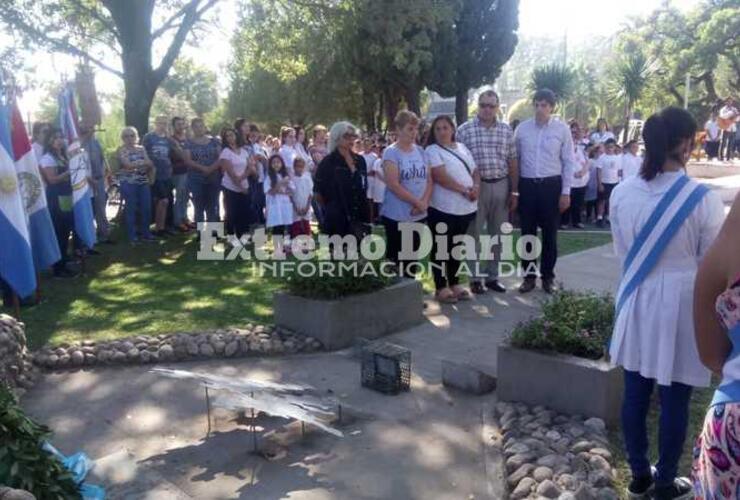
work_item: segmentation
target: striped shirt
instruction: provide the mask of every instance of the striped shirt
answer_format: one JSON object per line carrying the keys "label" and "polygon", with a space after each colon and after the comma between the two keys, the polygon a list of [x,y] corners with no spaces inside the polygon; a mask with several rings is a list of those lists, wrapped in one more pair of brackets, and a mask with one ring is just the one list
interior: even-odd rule
{"label": "striped shirt", "polygon": [[517,158],[517,153],[512,130],[507,124],[497,121],[489,127],[484,126],[477,117],[459,126],[457,133],[456,140],[464,144],[471,152],[482,179],[487,180],[504,178],[508,176],[508,162]]}

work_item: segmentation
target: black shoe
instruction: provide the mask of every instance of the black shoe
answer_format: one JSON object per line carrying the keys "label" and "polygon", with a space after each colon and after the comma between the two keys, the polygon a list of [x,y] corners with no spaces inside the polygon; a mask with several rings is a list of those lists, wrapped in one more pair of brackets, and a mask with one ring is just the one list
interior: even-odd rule
{"label": "black shoe", "polygon": [[504,293],[506,292],[506,288],[497,281],[499,280],[491,280],[485,282],[485,285],[487,289],[498,293]]}
{"label": "black shoe", "polygon": [[91,249],[87,249],[86,254],[89,256],[96,256],[101,255],[101,252],[98,251],[93,248],[89,248]]}
{"label": "black shoe", "polygon": [[679,477],[674,480],[673,484],[667,487],[661,486],[660,487],[656,486],[653,498],[656,500],[689,500],[694,498],[692,483],[687,478]]}
{"label": "black shoe", "polygon": [[604,220],[602,219],[598,219],[596,222],[596,226],[600,228],[603,228],[604,226]]}
{"label": "black shoe", "polygon": [[109,238],[105,239],[100,241],[101,244],[110,245],[114,245],[115,243],[115,241]]}
{"label": "black shoe", "polygon": [[559,290],[553,279],[542,279],[542,287],[545,292],[549,294],[551,294]]}
{"label": "black shoe", "polygon": [[654,487],[654,479],[652,475],[651,476],[641,477],[636,477],[632,479],[628,487],[628,495],[629,500],[647,500],[651,498]]}
{"label": "black shoe", "polygon": [[56,278],[73,278],[78,276],[78,273],[75,272],[65,267],[57,270],[54,270],[53,275]]}
{"label": "black shoe", "polygon": [[572,226],[574,229],[583,229],[585,228],[584,224],[580,223],[579,223]]}
{"label": "black shoe", "polygon": [[525,278],[525,279],[519,288],[519,292],[523,294],[528,293],[535,289],[536,283],[534,278]]}
{"label": "black shoe", "polygon": [[474,294],[478,295],[485,294],[487,290],[483,284],[484,283],[478,282],[476,281],[471,284],[471,292]]}

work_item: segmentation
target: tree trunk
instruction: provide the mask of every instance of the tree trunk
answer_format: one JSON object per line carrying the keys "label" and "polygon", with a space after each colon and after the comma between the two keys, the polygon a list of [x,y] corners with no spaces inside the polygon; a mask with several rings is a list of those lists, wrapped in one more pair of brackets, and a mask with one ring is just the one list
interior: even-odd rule
{"label": "tree trunk", "polygon": [[384,105],[385,97],[383,93],[378,93],[377,96],[376,122],[378,130],[379,131],[386,131],[388,126],[387,123],[384,130],[383,123],[384,109]]}
{"label": "tree trunk", "polygon": [[416,88],[410,88],[405,90],[405,98],[408,110],[414,113],[418,116],[422,115],[421,114],[420,109],[420,90]]}
{"label": "tree trunk", "polygon": [[458,90],[455,96],[455,112],[456,122],[458,126],[464,123],[468,120],[468,89],[458,89]]}
{"label": "tree trunk", "polygon": [[375,130],[375,110],[376,108],[374,100],[374,95],[370,92],[363,90],[362,95],[362,116],[364,123],[365,131],[369,133]]}
{"label": "tree trunk", "polygon": [[133,81],[127,77],[124,83],[125,91],[124,108],[125,124],[136,128],[140,137],[147,133],[149,129],[149,119],[155,91]]}
{"label": "tree trunk", "polygon": [[399,109],[399,102],[398,93],[396,89],[392,87],[388,86],[384,91],[385,108],[386,112],[386,117],[387,129],[394,129],[394,121]]}

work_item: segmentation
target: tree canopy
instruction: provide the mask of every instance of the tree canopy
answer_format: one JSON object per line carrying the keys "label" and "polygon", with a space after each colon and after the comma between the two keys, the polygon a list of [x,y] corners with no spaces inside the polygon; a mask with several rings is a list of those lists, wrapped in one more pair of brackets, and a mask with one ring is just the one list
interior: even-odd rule
{"label": "tree canopy", "polygon": [[[34,0],[0,0],[0,22],[21,39],[26,47],[41,47],[75,56],[86,62],[120,77],[124,83],[124,108],[126,124],[134,125],[142,134],[147,131],[150,110],[155,93],[168,74],[191,32],[218,0],[48,0],[41,2]],[[161,51],[163,55],[156,63],[154,54]]]}

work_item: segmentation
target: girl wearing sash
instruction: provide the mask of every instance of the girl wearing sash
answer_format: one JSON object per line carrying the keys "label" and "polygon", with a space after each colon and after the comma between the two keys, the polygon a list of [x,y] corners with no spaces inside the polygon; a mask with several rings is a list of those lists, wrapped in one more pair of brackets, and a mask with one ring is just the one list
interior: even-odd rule
{"label": "girl wearing sash", "polygon": [[[701,363],[694,338],[692,303],[694,279],[698,264],[718,233],[724,216],[723,205],[718,195],[690,179],[685,172],[697,126],[690,114],[682,109],[670,107],[650,117],[644,125],[645,157],[639,175],[626,180],[615,188],[610,199],[612,210],[612,232],[616,253],[624,266],[618,294],[615,325],[610,347],[611,362],[624,368],[624,394],[622,410],[622,427],[632,478],[629,488],[629,498],[684,499],[692,498],[691,482],[684,478],[677,478],[677,469],[685,440],[692,387],[709,386],[710,374]],[[660,395],[659,458],[653,469],[648,459],[648,438],[646,421],[655,384]]]}
{"label": "girl wearing sash", "polygon": [[694,453],[693,475],[696,499],[737,499],[740,494],[740,360],[738,356],[740,341],[740,196],[738,196],[717,239],[710,249],[697,274],[694,301],[696,341],[702,362],[713,372],[722,374],[722,380],[715,394],[705,419],[703,430],[697,438]]}

